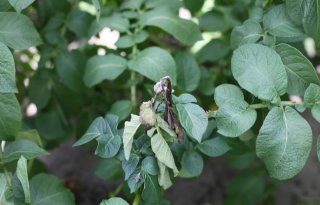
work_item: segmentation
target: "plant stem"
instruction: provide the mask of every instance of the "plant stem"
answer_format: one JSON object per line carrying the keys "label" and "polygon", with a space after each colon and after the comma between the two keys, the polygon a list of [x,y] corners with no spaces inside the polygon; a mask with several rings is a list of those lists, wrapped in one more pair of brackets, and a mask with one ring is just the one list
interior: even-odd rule
{"label": "plant stem", "polygon": [[110,195],[110,198],[115,197],[119,194],[122,189],[124,185],[124,182],[122,182],[122,183],[118,185],[114,192],[110,193],[109,197]]}
{"label": "plant stem", "polygon": [[133,205],[139,205],[141,196],[140,195],[140,191],[138,191],[135,195],[134,202],[133,200]]}
{"label": "plant stem", "polygon": [[[291,106],[302,105],[305,103],[301,102],[285,101],[281,101],[280,104],[281,108],[283,106]],[[251,103],[250,108],[256,109],[260,109],[267,108],[270,106],[268,104],[264,104],[261,103],[257,104],[252,104]],[[213,111],[208,111],[208,118],[215,118],[217,113],[217,110]]]}
{"label": "plant stem", "polygon": [[136,83],[135,85],[136,77],[136,73],[133,71],[131,71],[131,83],[132,83],[130,88],[131,92],[131,101],[133,105],[134,109],[137,105],[137,101],[136,92]]}

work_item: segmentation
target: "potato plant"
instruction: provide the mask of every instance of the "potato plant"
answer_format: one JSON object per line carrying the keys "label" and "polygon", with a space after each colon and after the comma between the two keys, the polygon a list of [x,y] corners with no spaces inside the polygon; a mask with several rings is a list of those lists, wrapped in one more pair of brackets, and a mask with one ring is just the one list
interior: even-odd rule
{"label": "potato plant", "polygon": [[[101,158],[96,174],[103,180],[117,181],[119,186],[102,201],[99,205],[167,205],[172,203],[164,198],[165,191],[174,185],[176,178],[195,178],[201,175],[207,160],[225,155],[229,165],[239,171],[226,188],[224,203],[228,205],[274,204],[272,193],[281,181],[291,179],[302,170],[309,156],[313,141],[311,126],[300,114],[309,110],[316,121],[320,122],[320,83],[315,67],[309,59],[318,53],[316,49],[320,44],[320,1],[314,0],[130,0],[1,0],[0,6],[0,204],[53,205],[72,205],[76,203],[73,193],[65,187],[60,179],[48,173],[43,161],[53,148],[71,141],[74,147],[83,146],[95,150],[94,154]],[[113,45],[108,44],[113,35],[118,37]],[[299,101],[290,100],[293,96],[300,96]]]}

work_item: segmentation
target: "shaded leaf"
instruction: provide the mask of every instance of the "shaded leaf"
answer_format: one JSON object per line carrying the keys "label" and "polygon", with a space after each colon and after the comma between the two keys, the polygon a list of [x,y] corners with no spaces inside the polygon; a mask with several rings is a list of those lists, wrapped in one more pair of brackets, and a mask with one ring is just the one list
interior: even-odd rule
{"label": "shaded leaf", "polygon": [[231,148],[226,142],[222,136],[217,136],[217,137],[203,141],[203,142],[197,145],[197,148],[204,154],[211,157],[216,157],[224,155],[227,151],[228,152]]}
{"label": "shaded leaf", "polygon": [[16,174],[18,178],[21,183],[23,190],[25,199],[24,202],[28,204],[31,202],[30,190],[29,185],[28,175],[27,166],[27,162],[26,158],[23,157],[25,156],[21,156],[17,163],[17,167]]}
{"label": "shaded leaf", "polygon": [[19,13],[24,9],[26,8],[34,2],[36,0],[8,0],[11,5],[15,8],[18,13]]}
{"label": "shaded leaf", "polygon": [[16,93],[17,91],[16,85],[15,71],[16,73],[15,66],[15,65],[13,57],[10,51],[5,45],[0,42],[0,57],[1,55],[0,62],[0,93]]}

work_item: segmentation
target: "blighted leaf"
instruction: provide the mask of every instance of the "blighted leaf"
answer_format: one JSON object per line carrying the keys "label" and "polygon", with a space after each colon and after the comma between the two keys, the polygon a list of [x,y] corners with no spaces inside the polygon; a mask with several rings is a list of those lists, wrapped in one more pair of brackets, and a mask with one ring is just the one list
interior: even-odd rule
{"label": "blighted leaf", "polygon": [[19,103],[15,95],[10,93],[0,93],[0,139],[7,139],[11,136],[17,133],[20,129],[22,116]]}
{"label": "blighted leaf", "polygon": [[29,184],[28,175],[27,166],[27,162],[26,158],[23,157],[25,156],[21,156],[17,163],[17,167],[16,174],[18,178],[21,183],[23,190],[25,199],[24,200],[25,203],[29,204],[31,201],[30,191]]}
{"label": "blighted leaf", "polygon": [[114,198],[111,198],[107,200],[103,200],[100,204],[101,205],[129,205],[129,203],[128,203],[124,200],[122,198],[116,197],[112,197]]}
{"label": "blighted leaf", "polygon": [[176,107],[178,112],[178,116],[181,123],[183,127],[190,136],[194,139],[199,142],[201,142],[203,134],[205,131],[207,127],[208,122],[208,118],[207,114],[199,105],[192,103],[188,103],[186,104],[176,104]]}
{"label": "blighted leaf", "polygon": [[13,93],[17,92],[16,84],[15,71],[16,73],[15,66],[15,65],[13,57],[9,49],[5,45],[0,42],[0,57],[1,55],[0,62],[0,93]]}
{"label": "blighted leaf", "polygon": [[32,46],[36,46],[40,44],[42,42],[38,33],[34,27],[34,26],[31,20],[27,17],[21,14],[16,13],[12,12],[0,12],[0,29],[1,27],[0,36],[0,41],[9,47],[15,49],[26,49]]}
{"label": "blighted leaf", "polygon": [[164,138],[158,133],[151,137],[151,145],[152,149],[155,154],[157,159],[171,169],[172,169],[176,176],[179,172],[177,168],[171,151],[170,148]]}
{"label": "blighted leaf", "polygon": [[256,143],[256,148],[257,156],[263,160],[271,177],[281,180],[283,180],[291,178],[300,172],[304,166],[311,150],[312,140],[312,131],[310,126],[292,107],[286,107],[282,109],[278,107],[274,107],[268,114],[259,132]]}
{"label": "blighted leaf", "polygon": [[154,126],[156,122],[156,115],[152,108],[152,104],[151,101],[146,101],[148,102],[143,102],[140,107],[140,113],[139,111],[140,118],[140,122],[145,125],[150,126]]}
{"label": "blighted leaf", "polygon": [[143,14],[142,15],[140,19],[141,19],[141,24],[144,26],[154,26],[162,29],[173,36],[182,43],[186,45],[191,45],[202,38],[199,30],[197,25],[194,22],[180,18],[168,9],[163,9],[159,8],[147,12]]}
{"label": "blighted leaf", "polygon": [[59,204],[68,205],[75,205],[75,201],[72,192],[65,188],[64,185],[57,177],[46,174],[40,174],[33,177],[30,182],[31,200],[31,204],[34,205],[55,205]]}
{"label": "blighted leaf", "polygon": [[276,52],[281,56],[282,61],[285,66],[288,78],[288,85],[287,90],[288,94],[295,95],[303,96],[305,91],[310,84],[310,83],[319,84],[320,82],[314,68],[312,64],[300,51],[293,47],[287,44],[281,43],[283,44],[278,44],[275,48]]}
{"label": "blighted leaf", "polygon": [[104,80],[115,80],[127,67],[127,61],[123,58],[119,56],[111,54],[109,54],[105,56],[100,56],[98,55],[90,58],[87,63],[86,68],[84,75],[84,80],[85,84],[89,87],[92,87],[100,83]]}
{"label": "blighted leaf", "polygon": [[264,15],[263,22],[265,29],[275,36],[276,36],[278,40],[286,42],[294,42],[301,41],[306,38],[306,36],[303,31],[302,28],[296,26],[291,20],[288,15],[284,4],[283,4],[275,6],[271,9],[270,9],[268,13]]}
{"label": "blighted leaf", "polygon": [[126,161],[127,160],[129,160],[132,147],[133,139],[136,132],[140,126],[141,125],[140,118],[139,116],[135,115],[132,114],[131,117],[130,121],[126,121],[122,138],[123,138],[123,144],[125,156]]}
{"label": "blighted leaf", "polygon": [[190,92],[196,89],[199,83],[200,79],[200,70],[197,63],[193,57],[189,54],[183,53],[179,53],[175,56],[175,60],[177,67],[177,84],[179,88],[185,91]]}
{"label": "blighted leaf", "polygon": [[310,85],[307,89],[305,93],[304,98],[305,103],[304,105],[309,108],[311,108],[311,112],[313,117],[319,122],[320,122],[320,86],[315,84],[310,84]]}
{"label": "blighted leaf", "polygon": [[232,57],[231,64],[232,72],[234,77],[238,82],[241,87],[247,90],[262,100],[265,100],[275,102],[275,103],[280,101],[280,96],[286,92],[287,86],[287,75],[283,64],[279,55],[272,49],[262,45],[256,44],[245,44],[236,49]]}
{"label": "blighted leaf", "polygon": [[149,47],[140,52],[135,58],[129,61],[128,66],[131,70],[139,72],[142,75],[146,77],[155,82],[157,82],[162,78],[166,76],[170,76],[172,81],[173,86],[174,84],[175,86],[177,82],[176,77],[176,66],[174,60],[170,54],[165,50],[161,48],[157,47]]}
{"label": "blighted leaf", "polygon": [[224,155],[227,151],[228,152],[231,148],[224,139],[225,138],[221,136],[217,136],[217,137],[203,141],[203,142],[197,145],[197,148],[204,154],[211,157],[216,157]]}
{"label": "blighted leaf", "polygon": [[23,139],[22,140],[18,140],[11,142],[8,143],[5,147],[3,155],[4,162],[10,162],[16,160],[17,160],[22,156],[23,156],[27,159],[30,160],[40,156],[43,156],[49,154],[45,150],[41,148],[31,141]]}
{"label": "blighted leaf", "polygon": [[260,24],[257,22],[252,20],[248,20],[243,23],[243,25],[235,27],[232,31],[231,36],[231,44],[232,48],[236,48],[241,45],[249,43],[254,43],[258,41],[262,36],[263,31]]}

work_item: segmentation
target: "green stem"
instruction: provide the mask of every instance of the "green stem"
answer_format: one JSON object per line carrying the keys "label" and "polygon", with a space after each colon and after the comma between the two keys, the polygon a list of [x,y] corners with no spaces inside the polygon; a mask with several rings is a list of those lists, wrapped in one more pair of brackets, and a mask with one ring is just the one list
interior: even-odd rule
{"label": "green stem", "polygon": [[134,108],[136,108],[137,104],[136,88],[136,73],[133,71],[131,71],[131,83],[132,83],[130,88],[131,92],[131,101],[133,105]]}
{"label": "green stem", "polygon": [[139,190],[135,195],[134,202],[133,200],[133,205],[139,205],[141,197],[140,194]]}
{"label": "green stem", "polygon": [[124,182],[122,182],[122,183],[118,185],[118,186],[115,190],[115,191],[109,194],[110,198],[115,197],[118,195],[123,188],[124,186]]}
{"label": "green stem", "polygon": [[[301,105],[305,104],[303,102],[299,102],[285,101],[281,101],[280,104],[281,107],[286,106],[292,106]],[[267,108],[270,106],[266,104],[258,103],[260,104],[252,104],[251,103],[250,108],[256,109],[260,109]],[[215,118],[217,113],[216,109],[215,111],[209,111],[208,114],[208,118]]]}

